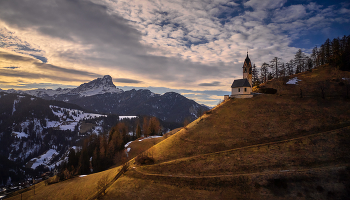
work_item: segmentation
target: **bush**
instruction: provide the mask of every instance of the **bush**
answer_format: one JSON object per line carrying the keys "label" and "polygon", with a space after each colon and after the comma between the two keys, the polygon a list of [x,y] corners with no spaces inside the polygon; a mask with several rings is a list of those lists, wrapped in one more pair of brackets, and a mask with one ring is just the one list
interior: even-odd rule
{"label": "bush", "polygon": [[144,154],[140,154],[142,155],[137,156],[135,160],[136,164],[143,165],[147,165],[154,164],[154,158]]}
{"label": "bush", "polygon": [[260,93],[271,94],[276,94],[277,92],[277,90],[273,88],[260,88],[259,91]]}

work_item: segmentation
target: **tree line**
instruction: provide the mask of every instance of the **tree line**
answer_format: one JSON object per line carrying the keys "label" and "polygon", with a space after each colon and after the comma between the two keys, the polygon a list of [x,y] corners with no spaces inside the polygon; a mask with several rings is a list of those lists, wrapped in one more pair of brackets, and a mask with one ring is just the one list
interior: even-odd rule
{"label": "tree line", "polygon": [[278,78],[288,76],[309,70],[322,65],[327,64],[333,67],[337,67],[341,70],[348,71],[350,70],[350,35],[339,38],[334,38],[333,40],[327,39],[324,44],[320,45],[320,47],[315,46],[309,56],[303,53],[301,49],[298,50],[295,55],[294,58],[287,62],[282,62],[282,58],[275,57],[269,62],[264,62],[261,66],[259,71],[254,63],[252,67],[252,76],[253,86],[257,86],[261,83],[265,83],[265,82],[274,78]]}
{"label": "tree line", "polygon": [[137,138],[164,134],[163,133],[164,129],[161,125],[159,120],[155,117],[149,117],[145,116],[141,119],[131,120],[126,119],[118,122],[115,126],[113,126],[107,134],[102,134],[98,135],[94,134],[91,135],[83,141],[82,149],[71,149],[68,156],[68,161],[63,164],[60,175],[60,179],[62,180],[70,178],[75,175],[82,174],[88,174],[93,172],[97,172],[105,170],[109,167],[116,164],[122,164],[128,160],[124,151],[124,146],[130,141],[136,140]]}

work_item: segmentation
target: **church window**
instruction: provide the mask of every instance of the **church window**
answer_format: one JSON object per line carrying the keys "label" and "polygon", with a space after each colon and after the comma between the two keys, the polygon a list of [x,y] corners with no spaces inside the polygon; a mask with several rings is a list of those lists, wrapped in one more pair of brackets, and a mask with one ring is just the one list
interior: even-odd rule
{"label": "church window", "polygon": [[247,88],[244,88],[244,92],[247,92]]}
{"label": "church window", "polygon": [[246,67],[245,69],[244,67],[244,73],[248,72],[247,71]]}
{"label": "church window", "polygon": [[238,88],[238,92],[240,92],[240,88]]}

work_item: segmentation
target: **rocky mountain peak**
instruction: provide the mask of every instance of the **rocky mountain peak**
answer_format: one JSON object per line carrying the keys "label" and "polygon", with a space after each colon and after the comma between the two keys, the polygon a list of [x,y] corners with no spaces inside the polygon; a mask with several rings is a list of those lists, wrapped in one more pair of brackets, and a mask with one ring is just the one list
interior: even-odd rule
{"label": "rocky mountain peak", "polygon": [[85,83],[76,88],[72,90],[72,92],[77,93],[78,93],[82,96],[90,96],[98,94],[109,93],[119,93],[124,91],[118,88],[113,84],[112,78],[110,75],[106,75],[102,78],[98,78],[94,80],[87,83]]}

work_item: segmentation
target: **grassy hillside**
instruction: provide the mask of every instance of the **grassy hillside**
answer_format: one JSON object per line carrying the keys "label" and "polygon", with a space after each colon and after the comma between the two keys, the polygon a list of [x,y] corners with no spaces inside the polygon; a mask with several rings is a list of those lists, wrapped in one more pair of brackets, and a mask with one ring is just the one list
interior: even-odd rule
{"label": "grassy hillside", "polygon": [[[102,176],[107,176],[109,181],[120,171],[121,167],[117,167],[112,169],[82,177],[77,176],[77,177],[68,180],[53,184],[49,185],[45,185],[45,182],[43,181],[35,185],[35,196],[34,191],[33,185],[30,190],[22,194],[22,199],[59,199],[63,200],[72,199],[87,199],[93,195],[97,192],[97,183]],[[21,199],[21,194],[8,199],[14,200],[17,199]]]}
{"label": "grassy hillside", "polygon": [[[350,77],[350,73],[338,71],[325,66],[312,71],[299,74],[292,77],[270,81],[263,86],[278,89],[277,94],[272,95],[262,94],[250,99],[229,99],[205,114],[181,130],[177,130],[161,138],[133,142],[130,146],[129,159],[149,148],[144,154],[154,159],[154,165],[140,165],[133,159],[129,161],[129,170],[109,187],[102,199],[294,199],[346,199],[350,194],[350,116],[350,100],[346,96],[346,84],[342,78]],[[81,192],[65,187],[78,188],[82,178],[77,178],[50,186],[44,186],[43,193],[55,192],[62,183],[63,189],[55,195],[39,197],[58,199],[62,197],[61,193],[65,194],[67,198],[85,199],[88,195],[93,195],[91,191],[85,193],[81,196],[76,196]],[[120,170],[116,169],[91,175],[83,178],[91,177],[84,184],[87,189],[96,191],[96,180],[102,177],[102,173],[116,173]],[[301,80],[297,85],[288,85],[284,84],[290,79],[295,77]],[[320,90],[324,85],[325,96],[321,95]],[[301,99],[300,88],[303,94]]]}
{"label": "grassy hillside", "polygon": [[[327,67],[296,75],[290,78],[296,77],[300,80],[298,85],[285,85],[289,78],[284,80],[274,80],[267,83],[265,87],[273,87],[280,91],[274,95],[260,95],[250,99],[230,99],[206,114],[172,136],[154,146],[147,151],[155,160],[155,164],[143,166],[135,165],[119,180],[109,190],[104,199],[111,199],[118,197],[125,199],[131,199],[137,197],[144,199],[161,199],[171,197],[177,199],[233,199],[303,199],[307,198],[322,199],[341,199],[349,195],[350,177],[349,157],[350,143],[349,131],[350,119],[350,103],[345,94],[346,86],[340,83],[343,78],[349,77],[349,73],[334,70]],[[327,81],[325,98],[323,99],[318,87]],[[305,93],[300,97],[300,87]]]}

